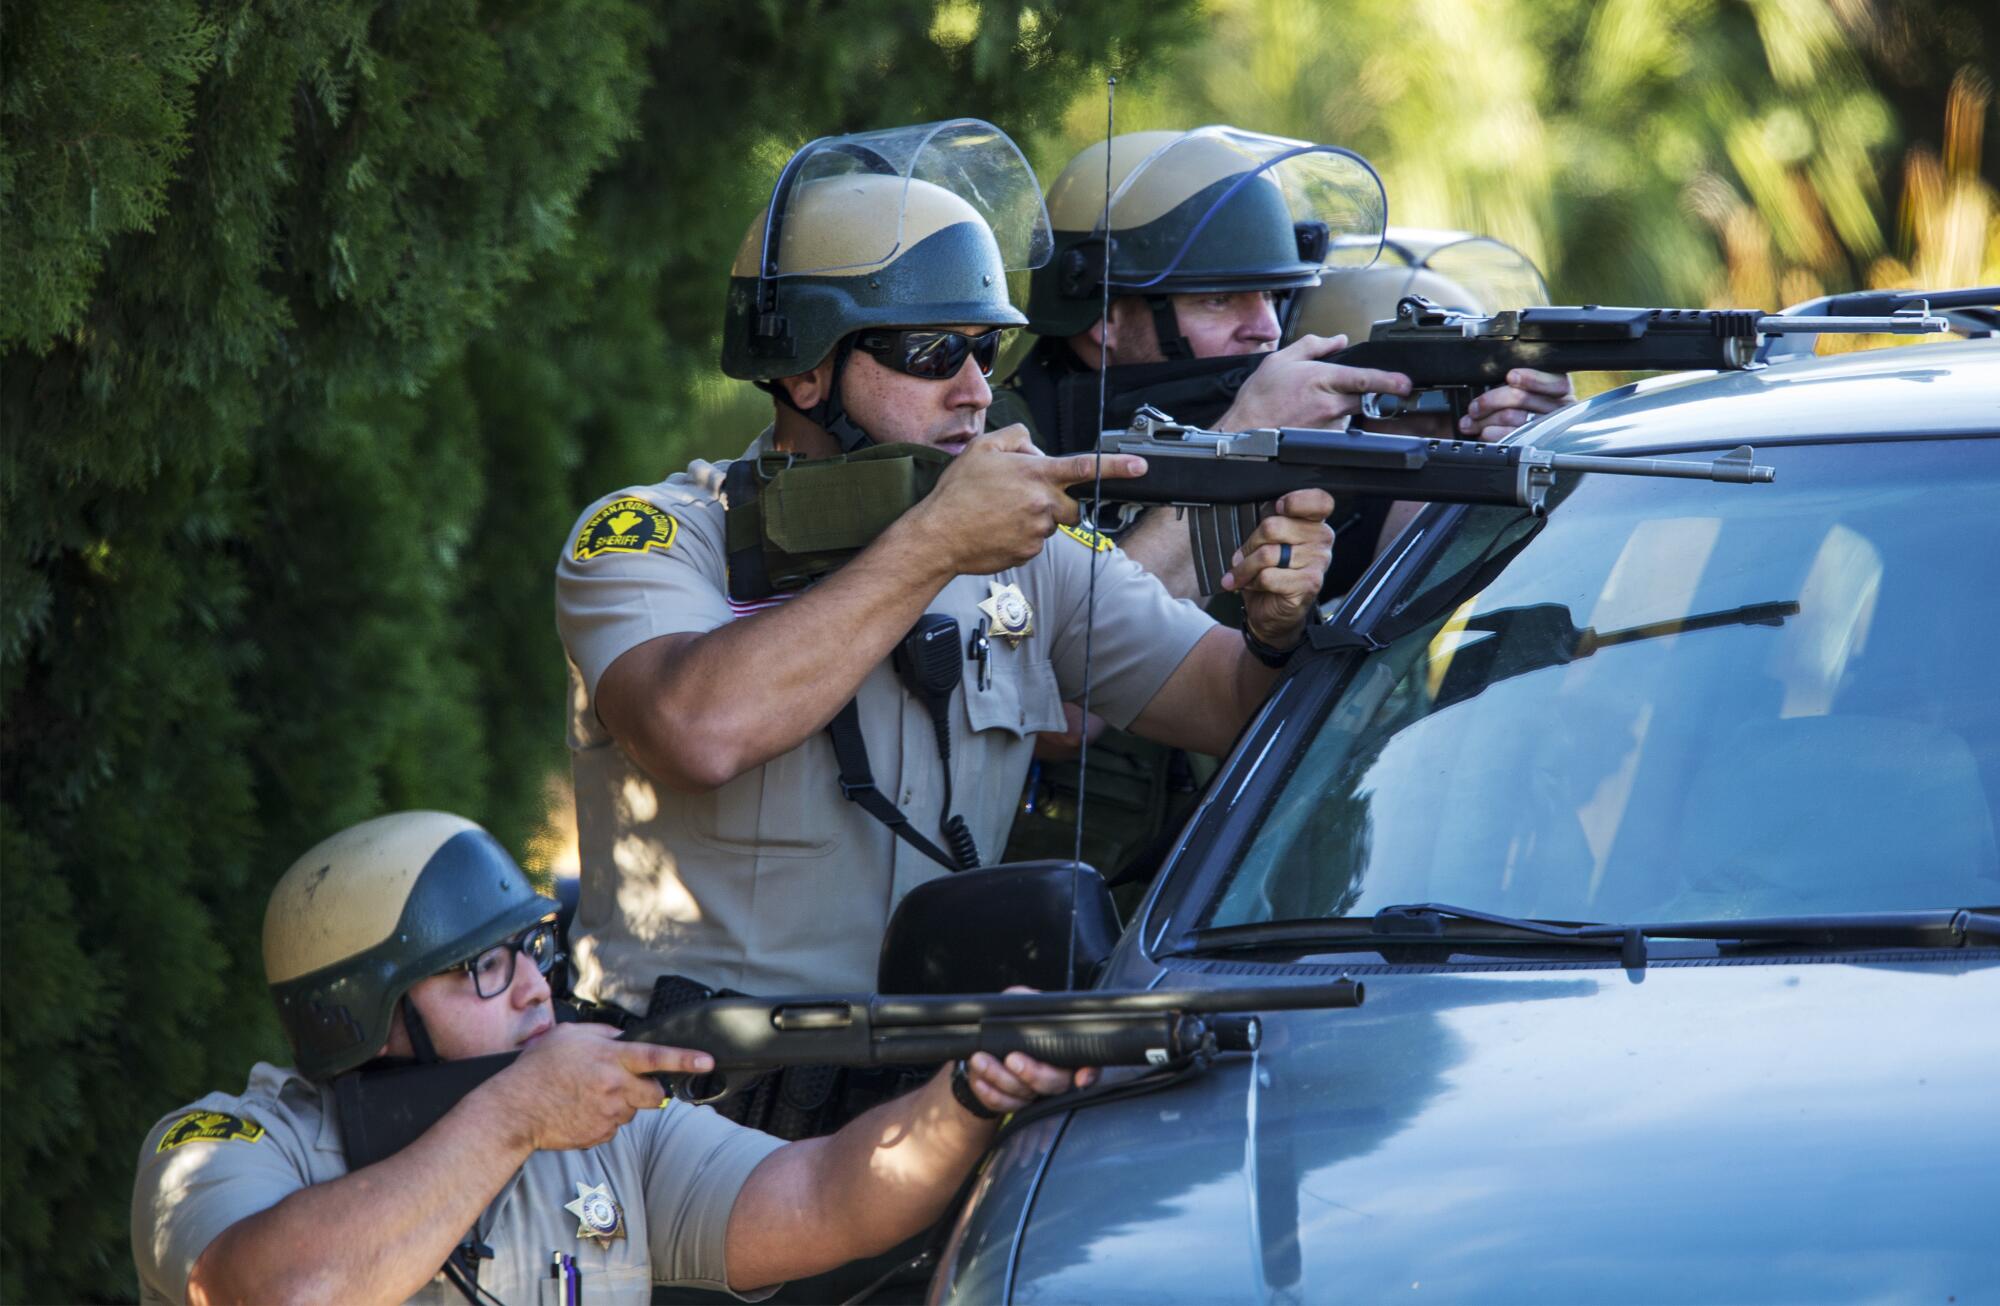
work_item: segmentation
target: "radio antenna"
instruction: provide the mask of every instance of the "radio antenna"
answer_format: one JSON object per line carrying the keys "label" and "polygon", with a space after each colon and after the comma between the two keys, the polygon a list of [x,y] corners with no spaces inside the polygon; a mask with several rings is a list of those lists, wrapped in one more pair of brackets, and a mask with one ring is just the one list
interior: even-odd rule
{"label": "radio antenna", "polygon": [[[1079,730],[1078,779],[1072,858],[1072,917],[1065,972],[1072,984],[1075,978],[1076,910],[1087,798],[1095,591],[1098,567],[1100,528],[1094,516],[1082,516],[1089,553],[1083,685]],[[1111,333],[1109,314],[1112,238],[1110,225],[1112,189],[1112,145],[1115,132],[1115,75],[1106,76],[1105,174],[1103,206],[1099,227],[1102,255],[1100,282],[1100,354],[1097,423],[1098,439],[1093,441],[1094,468],[1092,506],[1101,502],[1102,470],[1101,438],[1107,403],[1107,369],[1110,361]]]}

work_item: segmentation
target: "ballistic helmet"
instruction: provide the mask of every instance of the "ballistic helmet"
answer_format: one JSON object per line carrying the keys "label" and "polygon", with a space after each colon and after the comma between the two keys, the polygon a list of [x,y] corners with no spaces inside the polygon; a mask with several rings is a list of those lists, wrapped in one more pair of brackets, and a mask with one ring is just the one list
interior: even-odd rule
{"label": "ballistic helmet", "polygon": [[1389,228],[1374,265],[1301,292],[1294,298],[1285,322],[1285,344],[1303,335],[1348,335],[1350,345],[1368,340],[1373,323],[1395,318],[1398,301],[1409,295],[1420,295],[1445,308],[1478,316],[1551,303],[1546,283],[1534,263],[1514,247],[1489,237],[1456,231]]}
{"label": "ballistic helmet", "polygon": [[1030,279],[1029,327],[1043,336],[1070,336],[1089,329],[1101,316],[1109,244],[1108,285],[1113,296],[1138,295],[1153,301],[1163,349],[1169,358],[1184,356],[1186,348],[1166,297],[1176,294],[1265,290],[1283,292],[1317,284],[1327,268],[1364,267],[1372,261],[1386,221],[1386,196],[1372,165],[1349,150],[1210,125],[1185,132],[1155,131],[1122,135],[1084,149],[1059,175],[1047,194],[1055,247],[1052,258]]}
{"label": "ballistic helmet", "polygon": [[[1007,272],[1035,267],[1048,257],[1051,236],[1035,176],[1013,142],[999,129],[976,119],[957,120],[815,140],[792,156],[774,186],[770,203],[749,228],[731,270],[720,361],[725,374],[771,387],[777,379],[809,371],[863,329],[957,325],[1018,326],[1027,321],[1008,299]],[[867,441],[864,433],[825,418],[843,418],[836,399],[831,414],[811,414],[851,448]]]}
{"label": "ballistic helmet", "polygon": [[388,1039],[396,1006],[413,985],[553,915],[559,904],[535,892],[514,860],[491,835],[470,820],[438,812],[404,812],[369,820],[329,837],[299,858],[278,881],[267,906],[262,939],[265,973],[299,1072],[310,1078],[327,1079],[372,1059]]}

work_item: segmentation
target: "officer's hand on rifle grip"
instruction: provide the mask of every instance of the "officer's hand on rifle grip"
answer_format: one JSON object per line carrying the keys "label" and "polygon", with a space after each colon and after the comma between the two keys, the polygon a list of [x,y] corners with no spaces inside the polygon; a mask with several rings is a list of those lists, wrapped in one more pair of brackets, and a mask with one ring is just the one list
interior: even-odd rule
{"label": "officer's hand on rifle grip", "polygon": [[1216,430],[1235,431],[1282,426],[1337,429],[1360,410],[1361,396],[1372,392],[1406,396],[1411,393],[1411,380],[1402,374],[1319,361],[1347,347],[1347,337],[1306,335],[1270,356],[1251,373],[1228,411],[1216,424]]}
{"label": "officer's hand on rifle grip", "polygon": [[[921,533],[922,544],[958,575],[986,575],[1023,564],[1037,555],[1058,524],[1076,524],[1080,510],[1066,487],[1091,480],[1098,474],[1095,454],[1048,458],[1034,445],[1025,427],[1017,424],[975,438],[945,473],[935,490],[907,514],[911,527]],[[1144,458],[1116,454],[1102,458],[1102,476],[1108,480],[1139,476],[1146,470]]]}
{"label": "officer's hand on rifle grip", "polygon": [[1277,512],[1263,520],[1232,559],[1232,570],[1223,577],[1223,588],[1243,594],[1247,620],[1254,636],[1273,647],[1285,648],[1295,643],[1316,600],[1332,555],[1333,531],[1325,523],[1333,507],[1332,497],[1320,489],[1293,491],[1277,502]]}
{"label": "officer's hand on rifle grip", "polygon": [[701,1073],[714,1067],[709,1054],[645,1043],[622,1041],[613,1026],[583,1022],[557,1025],[533,1042],[515,1062],[479,1090],[500,1094],[507,1105],[507,1115],[525,1135],[521,1141],[535,1150],[566,1150],[601,1145],[641,1110],[662,1105],[662,1090],[652,1075]]}

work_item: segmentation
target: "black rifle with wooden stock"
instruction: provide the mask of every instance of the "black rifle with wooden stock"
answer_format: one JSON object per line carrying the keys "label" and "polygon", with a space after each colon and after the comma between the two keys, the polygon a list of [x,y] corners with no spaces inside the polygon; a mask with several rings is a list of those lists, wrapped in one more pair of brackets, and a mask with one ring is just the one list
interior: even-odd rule
{"label": "black rifle with wooden stock", "polygon": [[[1236,988],[902,996],[886,995],[715,998],[682,1005],[628,1025],[623,1038],[709,1053],[716,1069],[701,1076],[661,1076],[666,1091],[689,1102],[715,1102],[758,1073],[793,1065],[840,1066],[935,1065],[983,1051],[1000,1058],[1015,1050],[1057,1066],[1173,1066],[1204,1062],[1221,1053],[1254,1051],[1262,1034],[1256,1011],[1351,1008],[1363,1002],[1363,984],[1342,980]],[[350,1170],[389,1156],[416,1140],[471,1090],[514,1062],[517,1052],[493,1056],[352,1072],[334,1080],[337,1114]]]}

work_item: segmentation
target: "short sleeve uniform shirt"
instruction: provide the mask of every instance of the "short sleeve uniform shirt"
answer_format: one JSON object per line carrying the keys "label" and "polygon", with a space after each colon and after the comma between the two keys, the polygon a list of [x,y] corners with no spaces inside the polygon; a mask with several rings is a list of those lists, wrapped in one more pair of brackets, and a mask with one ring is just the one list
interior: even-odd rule
{"label": "short sleeve uniform shirt", "polygon": [[[685,796],[656,784],[626,756],[598,719],[595,698],[603,672],[622,654],[661,635],[708,633],[792,600],[734,605],[728,596],[723,504],[691,475],[674,475],[661,483],[622,490],[585,510],[557,565],[557,620],[571,666],[570,733],[584,883],[572,940],[583,994],[643,1012],[655,977],[666,972],[754,994],[872,990],[879,944],[894,906],[912,887],[945,871],[842,796],[831,742],[824,731],[708,793]],[[1012,821],[1036,733],[1064,729],[1063,703],[1081,696],[1093,567],[1096,616],[1090,642],[1091,709],[1122,728],[1130,723],[1213,623],[1197,606],[1172,599],[1154,578],[1107,543],[1066,528],[1025,565],[995,575],[955,577],[928,607],[958,622],[964,673],[949,702],[952,807],[967,823],[983,859],[997,859]],[[860,724],[876,786],[938,845],[945,776],[929,712],[902,687],[887,660],[867,675],[857,693]],[[1032,631],[1018,641],[992,635],[985,674],[966,652],[994,586],[1016,586],[1030,609]],[[828,628],[814,637],[837,642],[844,632]]]}
{"label": "short sleeve uniform shirt", "polygon": [[[483,1212],[475,1229],[495,1257],[481,1262],[479,1285],[509,1304],[549,1301],[552,1252],[574,1256],[584,1297],[595,1306],[644,1306],[655,1282],[725,1289],[725,1229],[737,1196],[755,1166],[783,1143],[732,1123],[711,1110],[677,1103],[641,1112],[606,1143],[586,1150],[534,1152]],[[275,1205],[296,1191],[347,1174],[330,1089],[286,1069],[259,1063],[242,1094],[214,1093],[161,1119],[141,1147],[132,1211],[132,1243],[143,1303],[182,1303],[193,1265],[212,1241],[232,1225]],[[463,1303],[459,1292],[440,1275],[409,1300],[420,1303]]]}

